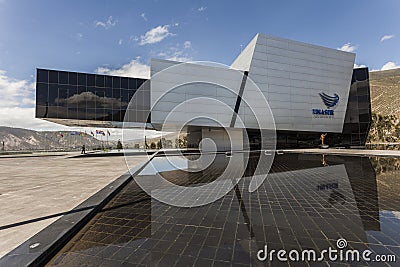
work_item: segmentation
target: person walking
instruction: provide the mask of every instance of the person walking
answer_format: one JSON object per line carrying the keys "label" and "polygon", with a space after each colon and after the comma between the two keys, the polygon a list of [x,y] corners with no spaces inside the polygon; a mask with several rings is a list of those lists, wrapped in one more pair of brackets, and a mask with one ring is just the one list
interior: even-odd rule
{"label": "person walking", "polygon": [[86,154],[85,143],[84,145],[83,143],[82,148],[81,154]]}

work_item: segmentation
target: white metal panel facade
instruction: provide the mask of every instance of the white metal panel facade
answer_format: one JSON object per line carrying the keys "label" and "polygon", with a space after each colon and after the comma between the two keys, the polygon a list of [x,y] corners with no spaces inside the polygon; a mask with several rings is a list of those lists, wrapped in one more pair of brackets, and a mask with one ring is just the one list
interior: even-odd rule
{"label": "white metal panel facade", "polygon": [[[277,130],[332,132],[341,132],[343,126],[350,86],[355,56],[354,54],[332,49],[266,35],[258,34],[249,73],[249,77],[256,83],[267,98],[274,116]],[[331,95],[338,94],[340,99],[338,103],[334,108],[334,116],[313,116],[312,109],[327,109],[320,96],[322,92]]]}

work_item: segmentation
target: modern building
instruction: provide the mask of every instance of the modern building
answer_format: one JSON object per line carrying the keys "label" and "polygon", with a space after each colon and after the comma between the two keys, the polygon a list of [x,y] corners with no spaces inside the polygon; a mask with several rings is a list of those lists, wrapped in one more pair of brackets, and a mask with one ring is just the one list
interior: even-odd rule
{"label": "modern building", "polygon": [[150,80],[142,79],[41,69],[37,69],[36,117],[69,126],[144,127],[151,129],[162,130],[167,126],[188,132],[188,146],[195,147],[201,146],[200,140],[207,138],[214,140],[217,149],[222,150],[250,148],[255,149],[260,148],[261,131],[274,132],[277,147],[316,147],[321,143],[320,138],[321,133],[327,133],[325,141],[329,146],[364,146],[369,131],[371,120],[371,113],[368,68],[353,69],[355,54],[328,48],[261,34],[257,34],[229,67],[214,64],[196,63],[184,63],[157,59],[151,60],[151,76]]}

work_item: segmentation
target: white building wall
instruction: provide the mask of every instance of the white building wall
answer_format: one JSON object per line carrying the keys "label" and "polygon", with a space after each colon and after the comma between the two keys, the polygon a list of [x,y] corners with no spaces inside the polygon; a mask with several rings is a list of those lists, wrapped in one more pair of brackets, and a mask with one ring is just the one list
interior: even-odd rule
{"label": "white building wall", "polygon": [[[268,101],[278,130],[330,132],[341,132],[343,126],[351,80],[355,54],[270,36],[258,34],[248,45],[234,62],[230,69],[217,66],[209,66],[198,64],[186,64],[182,65],[178,62],[163,60],[151,60],[151,112],[152,122],[155,127],[163,125],[165,120],[172,110],[177,109],[171,124],[219,127],[230,127],[233,112],[243,77],[243,71],[249,70],[249,77],[244,90],[238,118],[234,126],[236,128],[259,128],[260,122],[255,118],[254,113],[267,115],[260,117],[264,120],[264,129],[269,129],[272,123],[264,100]],[[323,92],[330,95],[338,94],[340,98],[339,103],[333,108],[335,115],[331,117],[314,117],[312,109],[327,109],[318,94]],[[198,117],[212,117],[217,119],[218,123],[201,118],[192,121],[188,120]],[[188,101],[194,98],[199,98],[194,102]]]}
{"label": "white building wall", "polygon": [[[151,65],[151,120],[153,125],[157,128],[166,123],[181,125],[196,126],[230,127],[235,106],[244,74],[237,70],[215,66],[207,66],[196,64],[185,63],[184,65],[178,65],[174,62],[163,60],[152,60]],[[246,100],[253,109],[260,114],[264,114],[265,110],[265,103],[261,92],[257,92],[254,83],[253,86],[248,85],[249,91],[253,90],[255,92]],[[254,116],[246,116],[236,118],[235,128],[246,128],[259,127]],[[259,116],[259,120],[263,120],[267,120],[268,116]],[[215,118],[215,121],[205,119],[205,117]],[[263,124],[268,125],[266,121]]]}
{"label": "white building wall", "polygon": [[[249,72],[249,78],[254,81],[267,98],[275,119],[276,126],[278,130],[341,132],[343,125],[351,81],[355,55],[350,53],[328,48],[303,43],[266,35],[258,34]],[[335,117],[314,117],[311,109],[326,109],[318,93],[322,92],[332,95],[336,92],[340,98],[339,102],[334,109]],[[245,88],[245,94],[249,93]]]}
{"label": "white building wall", "polygon": [[206,127],[202,129],[202,140],[207,138],[212,139],[215,145],[212,145],[208,142],[202,142],[199,148],[204,152],[227,151],[236,151],[243,150],[243,129],[236,129],[232,128],[228,129],[222,129],[210,128]]}

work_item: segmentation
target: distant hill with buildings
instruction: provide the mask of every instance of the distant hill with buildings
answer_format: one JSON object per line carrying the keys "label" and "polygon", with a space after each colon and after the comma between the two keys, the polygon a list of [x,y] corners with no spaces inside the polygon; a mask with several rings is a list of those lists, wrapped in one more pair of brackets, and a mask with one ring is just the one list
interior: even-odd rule
{"label": "distant hill with buildings", "polygon": [[[16,151],[21,150],[25,151],[40,150],[79,150],[84,143],[86,145],[87,149],[100,148],[107,145],[105,141],[99,140],[88,134],[72,131],[37,131],[19,128],[0,126],[0,152],[3,148],[3,141],[5,151]],[[111,146],[115,146],[116,142],[109,141],[111,142],[107,143]]]}

